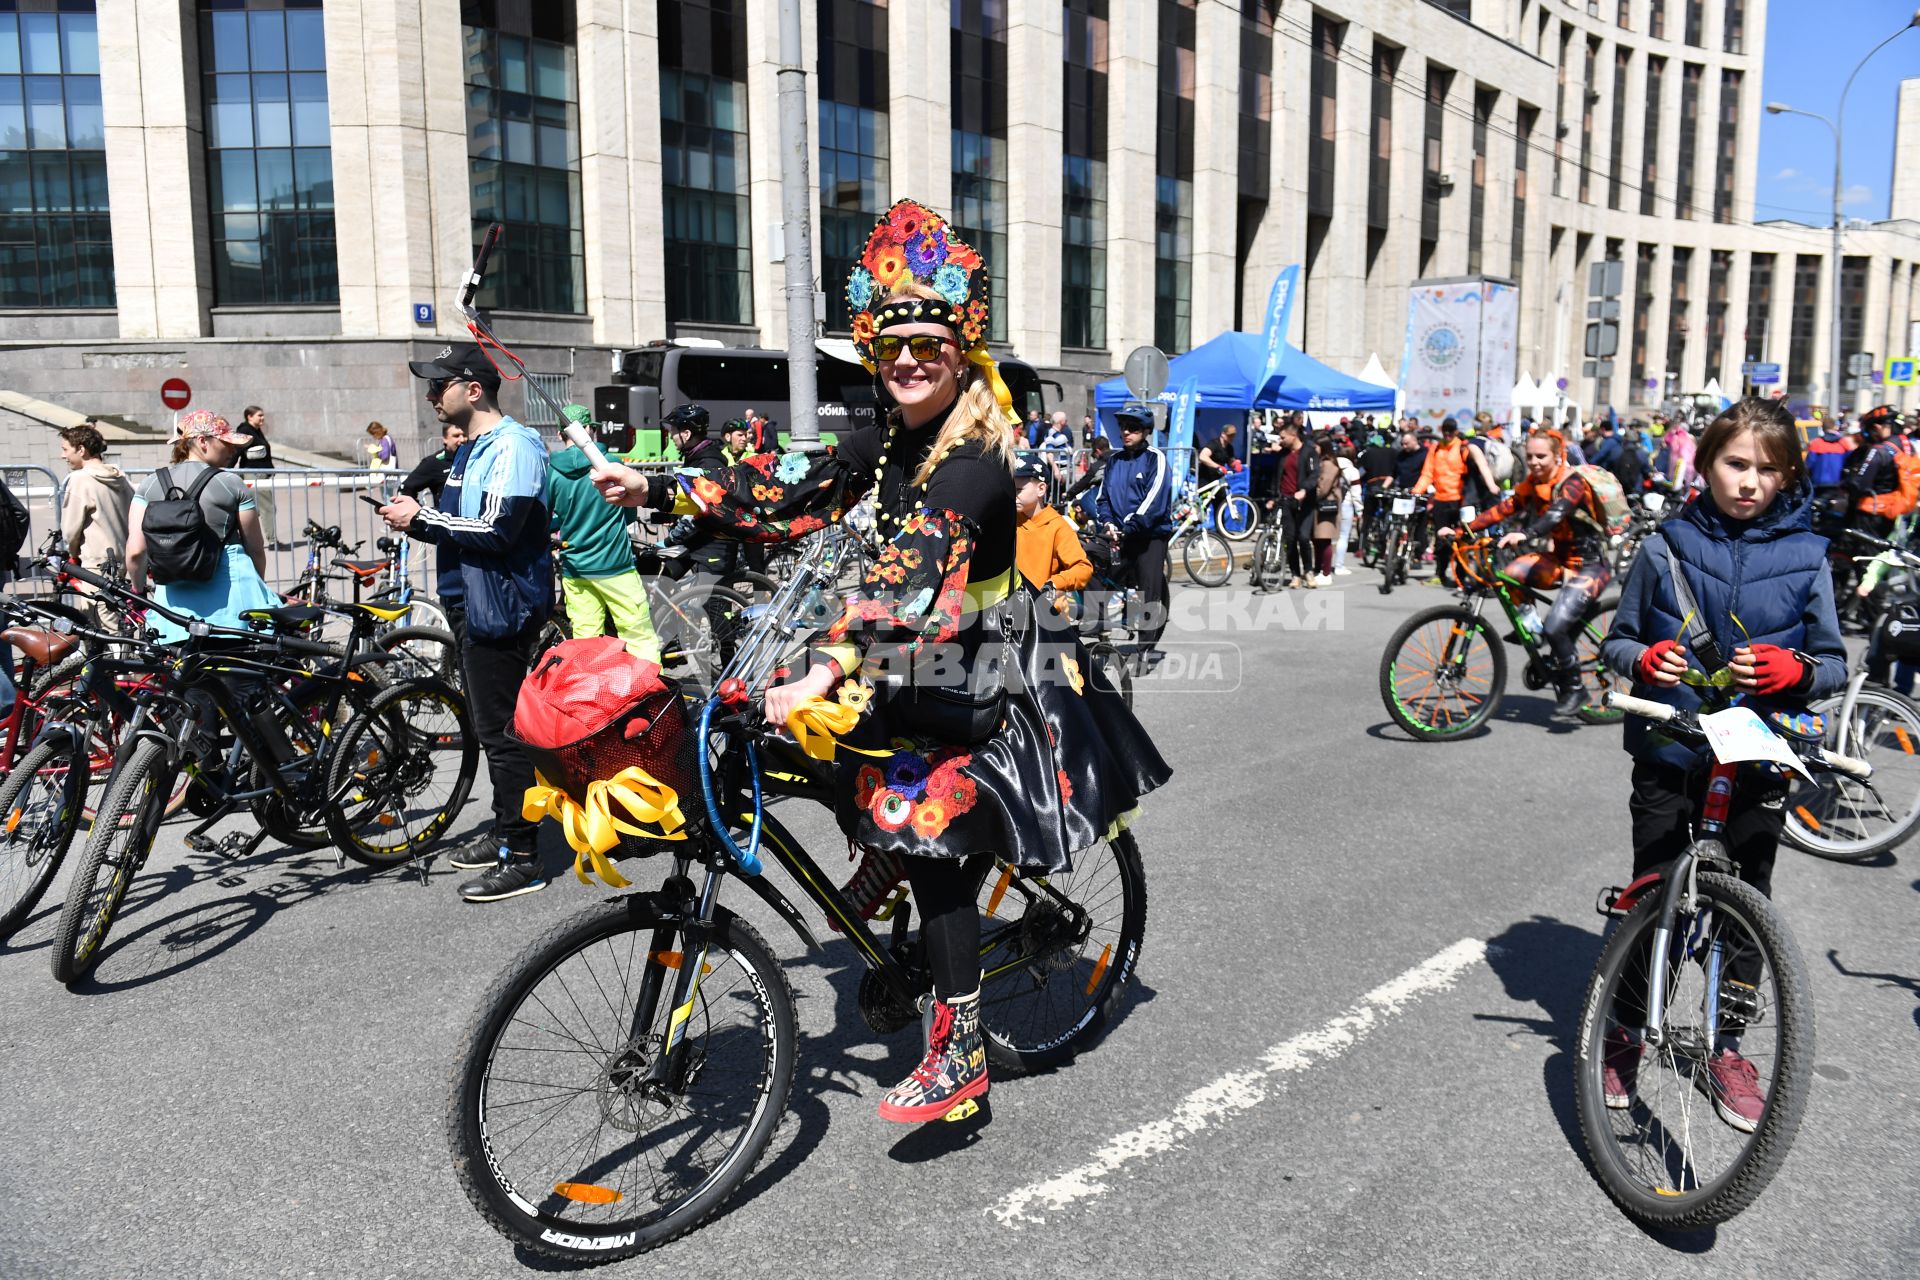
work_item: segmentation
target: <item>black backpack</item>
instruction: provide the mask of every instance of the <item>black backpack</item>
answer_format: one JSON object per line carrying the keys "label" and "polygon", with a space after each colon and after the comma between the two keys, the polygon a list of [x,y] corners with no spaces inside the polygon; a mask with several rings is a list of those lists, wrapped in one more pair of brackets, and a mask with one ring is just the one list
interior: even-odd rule
{"label": "black backpack", "polygon": [[225,551],[223,537],[208,524],[199,502],[200,494],[218,472],[210,466],[183,492],[173,484],[168,467],[156,473],[163,498],[148,504],[140,524],[146,541],[148,573],[159,584],[210,581],[216,574]]}
{"label": "black backpack", "polygon": [[30,519],[28,511],[2,479],[0,479],[0,580],[17,572],[19,553],[30,535]]}

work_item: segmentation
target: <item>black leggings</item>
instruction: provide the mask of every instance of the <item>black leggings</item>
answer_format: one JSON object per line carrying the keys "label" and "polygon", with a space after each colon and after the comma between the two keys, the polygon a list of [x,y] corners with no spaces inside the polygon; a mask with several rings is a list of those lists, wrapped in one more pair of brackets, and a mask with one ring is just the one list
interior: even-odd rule
{"label": "black leggings", "polygon": [[994,858],[988,853],[959,858],[906,856],[902,858],[915,902],[921,913],[921,937],[937,996],[947,1000],[976,991],[981,982],[979,893]]}

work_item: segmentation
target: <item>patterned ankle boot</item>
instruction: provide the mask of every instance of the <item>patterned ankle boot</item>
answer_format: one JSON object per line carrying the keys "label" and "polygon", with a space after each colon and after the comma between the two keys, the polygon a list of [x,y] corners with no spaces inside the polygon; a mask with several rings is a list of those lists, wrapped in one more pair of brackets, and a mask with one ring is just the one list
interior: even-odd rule
{"label": "patterned ankle boot", "polygon": [[979,1024],[979,989],[950,1001],[935,1000],[927,1051],[920,1065],[882,1100],[878,1112],[883,1119],[905,1123],[920,1123],[939,1119],[962,1102],[986,1095],[989,1085],[984,1044]]}
{"label": "patterned ankle boot", "polygon": [[[869,921],[905,879],[905,869],[899,857],[889,852],[873,849],[864,849],[861,864],[841,891],[860,919]],[[836,932],[843,932],[837,921],[829,918],[828,925]]]}

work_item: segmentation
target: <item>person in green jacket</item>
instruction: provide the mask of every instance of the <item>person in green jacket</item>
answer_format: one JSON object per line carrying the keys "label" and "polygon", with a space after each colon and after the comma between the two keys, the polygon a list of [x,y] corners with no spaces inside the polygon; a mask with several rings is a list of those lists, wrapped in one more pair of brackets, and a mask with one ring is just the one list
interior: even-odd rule
{"label": "person in green jacket", "polygon": [[[661,646],[651,618],[645,584],[636,570],[632,540],[628,534],[631,512],[603,501],[589,478],[592,464],[577,445],[550,457],[548,483],[552,528],[559,541],[562,595],[574,636],[604,635],[610,617],[615,632],[635,657],[658,664],[661,660]],[[591,429],[591,413],[582,405],[569,405],[562,411],[568,419]]]}

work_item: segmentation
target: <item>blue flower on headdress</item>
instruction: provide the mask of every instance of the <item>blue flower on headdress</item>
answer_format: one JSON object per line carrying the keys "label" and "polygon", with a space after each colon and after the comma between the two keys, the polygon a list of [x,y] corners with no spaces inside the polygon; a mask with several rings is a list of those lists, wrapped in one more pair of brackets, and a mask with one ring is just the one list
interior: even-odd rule
{"label": "blue flower on headdress", "polygon": [[932,276],[945,262],[946,252],[944,242],[922,233],[914,236],[906,242],[907,261],[909,269],[916,278],[925,279]]}
{"label": "blue flower on headdress", "polygon": [[850,274],[847,289],[848,301],[855,310],[863,310],[867,308],[872,298],[874,283],[873,277],[864,266],[856,266]]}
{"label": "blue flower on headdress", "polygon": [[775,478],[782,483],[793,483],[804,479],[809,469],[809,461],[806,455],[798,453],[790,453],[781,456],[775,470]]}
{"label": "blue flower on headdress", "polygon": [[964,304],[969,294],[969,277],[964,269],[951,263],[939,267],[933,275],[932,286],[947,302],[956,307]]}

